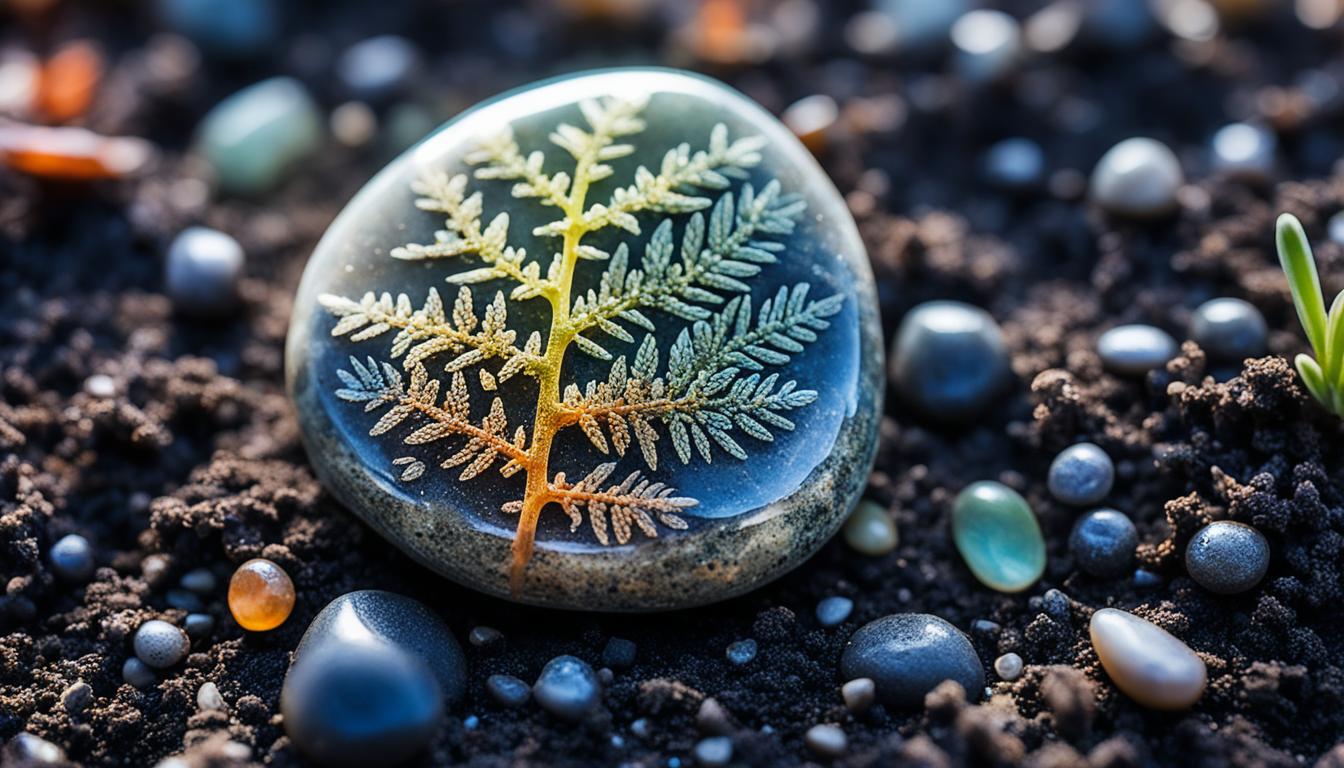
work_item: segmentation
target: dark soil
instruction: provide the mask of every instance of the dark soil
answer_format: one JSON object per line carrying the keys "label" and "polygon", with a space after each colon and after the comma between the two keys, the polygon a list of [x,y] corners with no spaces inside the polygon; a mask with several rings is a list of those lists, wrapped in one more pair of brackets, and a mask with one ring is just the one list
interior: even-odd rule
{"label": "dark soil", "polygon": [[[155,169],[135,181],[70,186],[0,173],[0,740],[27,730],[61,746],[75,764],[145,766],[185,750],[187,765],[303,765],[279,722],[278,694],[290,653],[315,612],[350,589],[385,588],[426,600],[464,639],[479,624],[501,629],[503,641],[467,650],[471,677],[466,701],[453,709],[423,765],[685,765],[706,731],[727,731],[740,764],[781,767],[813,761],[802,734],[816,722],[841,723],[852,745],[836,765],[1302,765],[1344,766],[1344,676],[1344,432],[1307,397],[1287,359],[1304,345],[1271,245],[1273,218],[1283,210],[1299,215],[1316,244],[1328,295],[1344,287],[1344,247],[1327,240],[1325,221],[1344,206],[1344,177],[1333,175],[1344,129],[1340,33],[1306,30],[1286,6],[1235,26],[1209,43],[1176,42],[1163,31],[1132,51],[1083,47],[1033,61],[1009,84],[977,91],[947,76],[943,61],[859,60],[842,39],[851,3],[819,3],[819,20],[805,49],[746,66],[699,64],[673,43],[676,2],[642,21],[582,20],[547,4],[380,2],[293,5],[286,40],[262,61],[202,63],[171,78],[144,63],[154,24],[148,3],[63,4],[41,15],[2,10],[4,37],[40,51],[76,35],[97,39],[113,64],[86,124],[103,132],[145,136],[164,149]],[[438,119],[518,83],[595,65],[660,62],[692,64],[739,87],[776,112],[810,93],[831,93],[845,109],[820,157],[859,218],[878,278],[888,334],[914,303],[960,297],[985,306],[1005,325],[1017,381],[988,419],[960,432],[929,427],[890,396],[869,496],[889,505],[901,529],[899,551],[879,559],[858,556],[838,539],[781,581],[742,598],[696,611],[640,617],[558,614],[483,598],[416,567],[323,493],[309,468],[281,382],[282,343],[293,291],[310,248],[349,196],[391,155],[383,149],[353,151],[333,144],[280,189],[258,201],[199,196],[200,164],[184,151],[203,110],[241,85],[273,72],[299,75],[329,107],[339,102],[330,57],[350,42],[383,30],[411,36],[428,54],[417,97]],[[936,613],[971,633],[987,669],[999,652],[1017,651],[1029,665],[1023,678],[969,704],[954,685],[933,692],[925,712],[848,714],[838,694],[837,660],[849,635],[864,622],[899,610]],[[247,635],[230,620],[221,591],[207,602],[217,627],[158,687],[139,692],[120,679],[132,630],[147,617],[183,618],[168,596],[183,571],[205,565],[222,579],[253,555],[279,561],[299,588],[296,612],[278,631]],[[1114,503],[1140,525],[1142,565],[1164,577],[1160,587],[1091,579],[1074,570],[1065,544],[1075,513],[1048,498],[1044,471],[1058,449],[1083,438],[1101,444],[1119,464]],[[1026,595],[1004,596],[979,586],[953,549],[947,525],[951,497],[967,483],[992,477],[1023,491],[1042,521],[1051,557],[1045,578]],[[1104,374],[1093,346],[1100,332],[1121,322],[1153,322],[1181,338],[1191,309],[1214,295],[1248,298],[1269,318],[1272,355],[1228,370],[1211,367],[1196,346],[1142,382]],[[1109,685],[1086,636],[1089,613],[1107,604],[1127,608],[1183,637],[1208,663],[1211,685],[1190,713],[1145,712]],[[1140,225],[1111,221],[1079,199],[1084,175],[1108,146],[1131,135],[1151,135],[1179,148],[1192,182],[1172,220]],[[188,223],[203,223],[236,235],[250,256],[242,311],[220,323],[179,318],[160,287],[164,245]],[[486,697],[484,680],[497,672],[532,680],[549,657],[570,652],[596,665],[612,635],[637,643],[634,667],[616,671],[600,712],[581,725],[562,724],[534,706],[505,710]],[[1253,523],[1272,540],[1274,560],[1262,585],[1241,596],[1215,597],[1186,578],[1179,555],[1200,524],[1221,517]],[[1282,183],[1253,185],[1209,179],[1204,148],[1214,129],[1237,119],[1267,119],[1281,135]],[[1045,146],[1054,184],[1029,194],[1002,192],[983,181],[980,158],[994,140],[1023,134]],[[96,542],[100,569],[85,587],[56,581],[43,556],[54,540],[75,531]],[[812,615],[818,599],[838,593],[855,599],[852,618],[824,630]],[[750,636],[761,645],[756,661],[737,669],[723,657],[727,644]],[[228,710],[197,713],[196,690],[207,680],[217,683]],[[102,400],[82,391],[92,373],[111,375],[119,394]],[[79,680],[93,687],[87,705],[67,707],[62,694]],[[696,722],[706,697],[722,705],[728,722]],[[874,131],[861,118],[880,105],[897,119]],[[1023,0],[1009,8],[1023,16],[1041,3]]]}

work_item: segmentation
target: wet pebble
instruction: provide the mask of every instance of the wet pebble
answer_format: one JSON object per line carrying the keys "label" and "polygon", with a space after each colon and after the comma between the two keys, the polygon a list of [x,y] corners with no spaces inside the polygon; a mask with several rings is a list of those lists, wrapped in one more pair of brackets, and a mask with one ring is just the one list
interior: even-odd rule
{"label": "wet pebble", "polygon": [[873,680],[865,677],[851,680],[845,683],[841,688],[842,699],[847,709],[854,714],[859,714],[869,709],[876,700],[876,687]]}
{"label": "wet pebble", "polygon": [[1003,140],[991,146],[985,158],[985,172],[989,181],[999,187],[1011,190],[1022,190],[1034,188],[1041,184],[1045,174],[1045,155],[1039,144],[1027,138],[1016,137]]}
{"label": "wet pebble", "polygon": [[468,635],[468,640],[470,644],[476,647],[485,647],[498,642],[503,639],[503,635],[499,630],[486,626],[478,626],[472,628]]}
{"label": "wet pebble", "polygon": [[733,746],[731,738],[726,736],[716,736],[702,739],[695,746],[693,752],[697,764],[711,768],[720,768],[729,764],[733,755]]}
{"label": "wet pebble", "polygon": [[1239,363],[1249,357],[1257,357],[1264,354],[1267,348],[1268,327],[1264,317],[1255,306],[1244,300],[1235,298],[1217,298],[1201,304],[1192,315],[1189,328],[1190,337],[1214,360],[1231,363]]}
{"label": "wet pebble", "polygon": [[1056,588],[1050,588],[1042,595],[1040,601],[1040,607],[1048,617],[1061,624],[1067,625],[1071,619],[1071,608],[1069,598],[1060,590]]}
{"label": "wet pebble", "polygon": [[275,77],[242,89],[219,103],[203,118],[199,131],[198,141],[202,155],[212,168],[221,189],[231,194],[254,195],[266,192],[282,181],[294,166],[314,153],[320,146],[323,119],[317,105],[302,84],[290,77]]}
{"label": "wet pebble", "polygon": [[211,681],[207,681],[199,687],[196,698],[197,706],[199,711],[224,710],[226,707],[224,700],[216,684]]}
{"label": "wet pebble", "polygon": [[845,621],[850,615],[854,606],[853,601],[848,598],[840,596],[830,596],[819,602],[815,609],[815,614],[818,621],[823,627],[834,627]]}
{"label": "wet pebble", "polygon": [[899,708],[916,708],[922,706],[926,694],[944,680],[952,680],[962,686],[969,698],[977,698],[984,685],[984,670],[969,639],[951,624],[936,616],[912,613],[891,615],[866,624],[852,636],[842,655],[840,669],[844,679],[868,678],[874,681],[878,697],[887,705]]}
{"label": "wet pebble", "polygon": [[1024,663],[1021,657],[1016,653],[1009,652],[1001,655],[994,661],[994,669],[996,674],[1003,680],[1007,682],[1012,682],[1018,679],[1022,674],[1024,667]]}
{"label": "wet pebble", "polygon": [[104,399],[110,398],[116,395],[116,382],[112,377],[105,374],[95,374],[86,378],[83,385],[83,389],[85,393],[93,397]]}
{"label": "wet pebble", "polygon": [[844,754],[848,748],[848,741],[845,732],[838,726],[830,724],[818,724],[808,729],[804,736],[804,741],[809,750],[818,757],[827,758],[835,758]]}
{"label": "wet pebble", "polygon": [[1008,593],[1024,590],[1041,577],[1046,563],[1045,543],[1036,519],[1025,499],[1015,491],[1000,483],[992,481],[981,481],[968,486],[954,500],[952,514],[952,530],[955,545],[969,568],[979,581],[992,589]]}
{"label": "wet pebble", "polygon": [[1224,126],[1215,133],[1211,142],[1211,165],[1214,172],[1251,181],[1263,181],[1273,176],[1277,147],[1277,140],[1274,134],[1264,127],[1243,123],[1234,123]]}
{"label": "wet pebble", "polygon": [[1076,522],[1069,540],[1069,548],[1079,569],[1092,576],[1103,579],[1118,578],[1130,573],[1138,540],[1138,532],[1132,521],[1124,514],[1114,509],[1105,508],[1090,511]]}
{"label": "wet pebble", "polygon": [[363,99],[378,100],[393,95],[404,87],[420,65],[420,55],[414,44],[405,38],[395,35],[379,35],[356,43],[344,51],[336,62],[336,73],[342,84],[352,95]]}
{"label": "wet pebble", "polygon": [[152,668],[151,668],[137,657],[133,656],[126,659],[122,667],[122,676],[124,681],[138,689],[144,689],[152,686],[157,682],[157,678]]}
{"label": "wet pebble", "polygon": [[1105,451],[1095,444],[1086,442],[1074,445],[1061,451],[1052,462],[1048,472],[1048,487],[1052,495],[1060,502],[1075,506],[1084,506],[1099,502],[1109,493],[1113,485],[1115,470],[1113,462]]}
{"label": "wet pebble", "polygon": [[69,714],[75,715],[86,709],[93,699],[93,689],[89,684],[83,681],[79,681],[67,687],[62,693],[60,698],[63,709]]}
{"label": "wet pebble", "polygon": [[1194,580],[1207,590],[1219,594],[1234,594],[1247,591],[1260,582],[1268,568],[1270,557],[1270,545],[1264,535],[1250,525],[1232,521],[1215,521],[1198,531],[1189,541],[1185,559],[1187,571]]}
{"label": "wet pebble", "polygon": [[1130,324],[1113,328],[1100,335],[1097,344],[1097,351],[1105,367],[1113,373],[1126,376],[1141,376],[1154,369],[1160,367],[1177,355],[1178,347],[1174,339],[1164,331],[1153,326],[1140,324]]}
{"label": "wet pebble", "polygon": [[754,660],[758,651],[758,645],[756,640],[748,638],[743,640],[735,641],[728,646],[725,653],[727,659],[733,664],[737,666],[743,666]]}
{"label": "wet pebble", "polygon": [[48,558],[53,572],[61,579],[74,583],[87,581],[92,575],[95,569],[94,551],[90,542],[84,537],[77,534],[70,534],[63,537],[50,547]]}
{"label": "wet pebble", "polygon": [[187,615],[184,621],[184,628],[190,638],[196,640],[210,636],[214,630],[215,620],[211,615],[203,613],[193,613]]}
{"label": "wet pebble", "polygon": [[147,665],[156,669],[163,669],[179,663],[189,651],[189,640],[186,634],[179,628],[162,620],[152,619],[141,624],[134,635],[133,646],[136,656]]}
{"label": "wet pebble", "polygon": [[932,301],[917,305],[902,320],[892,352],[892,373],[895,384],[907,402],[924,416],[935,421],[964,421],[984,411],[1006,384],[1009,372],[1007,351],[1000,328],[988,312],[972,305],[954,301]]}
{"label": "wet pebble", "polygon": [[286,733],[299,750],[322,765],[349,766],[396,764],[423,750],[443,719],[444,699],[435,675],[424,661],[388,642],[358,643],[336,641],[319,644],[295,659],[284,681],[280,703]]}
{"label": "wet pebble", "polygon": [[182,231],[172,242],[167,251],[165,267],[165,288],[176,310],[187,315],[202,317],[223,315],[234,309],[238,301],[238,285],[243,273],[245,258],[243,249],[234,238],[222,232],[204,227],[191,227]]}
{"label": "wet pebble", "polygon": [[843,528],[843,535],[846,542],[850,547],[861,554],[869,556],[881,556],[893,551],[898,543],[898,532],[894,521],[883,506],[872,500],[862,499],[847,520]]}
{"label": "wet pebble", "polygon": [[613,669],[627,669],[634,664],[637,652],[637,647],[635,643],[627,639],[612,636],[607,642],[603,650],[601,659],[604,665]]}
{"label": "wet pebble", "polygon": [[581,720],[601,703],[601,687],[596,674],[588,664],[573,656],[563,655],[553,659],[546,664],[532,689],[533,695],[542,708],[559,718],[574,722]]}
{"label": "wet pebble", "polygon": [[515,707],[524,704],[530,697],[530,687],[519,678],[509,675],[496,674],[489,677],[486,682],[487,693],[498,703],[507,707]]}
{"label": "wet pebble", "polygon": [[1117,144],[1104,154],[1093,171],[1090,183],[1090,193],[1093,200],[1109,213],[1136,218],[1159,216],[1173,211],[1178,205],[1177,193],[1184,180],[1179,160],[1167,146],[1153,139],[1139,137],[1125,140]]}
{"label": "wet pebble", "polygon": [[1002,79],[1016,69],[1022,56],[1023,47],[1020,25],[1012,16],[997,10],[980,9],[969,12],[960,17],[951,28],[950,38],[955,51],[955,66],[963,78],[972,83],[983,83]]}
{"label": "wet pebble", "polygon": [[1127,612],[1106,607],[1094,613],[1089,626],[1091,642],[1106,673],[1120,690],[1143,706],[1161,710],[1179,710],[1187,708],[1201,697],[1207,678],[1207,671],[1203,661],[1184,643],[1158,626]]}

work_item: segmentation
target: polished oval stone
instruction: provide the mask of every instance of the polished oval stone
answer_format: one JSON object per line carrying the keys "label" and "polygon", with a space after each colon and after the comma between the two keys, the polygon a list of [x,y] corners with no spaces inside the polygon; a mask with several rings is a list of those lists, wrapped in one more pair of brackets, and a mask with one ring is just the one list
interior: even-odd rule
{"label": "polished oval stone", "polygon": [[1265,536],[1252,526],[1233,521],[1215,521],[1201,529],[1191,538],[1186,551],[1186,568],[1193,579],[1209,591],[1221,594],[1235,594],[1249,590],[1261,581],[1268,568],[1271,554],[1269,543]]}
{"label": "polished oval stone", "polygon": [[53,572],[62,579],[71,582],[86,582],[92,575],[96,566],[94,550],[92,544],[83,536],[76,534],[67,534],[50,547],[48,556]]}
{"label": "polished oval stone", "polygon": [[1099,578],[1117,578],[1130,573],[1138,541],[1138,532],[1133,522],[1124,514],[1114,509],[1104,508],[1089,512],[1079,519],[1073,528],[1069,541],[1069,547],[1079,568],[1090,575]]}
{"label": "polished oval stone", "polygon": [[898,531],[894,521],[883,506],[871,500],[861,500],[844,524],[843,535],[847,544],[857,552],[870,556],[881,556],[893,551],[899,543]]}
{"label": "polished oval stone", "polygon": [[198,143],[201,154],[212,168],[221,189],[231,194],[254,195],[264,193],[279,183],[294,166],[319,150],[322,133],[322,118],[318,106],[301,83],[289,77],[275,77],[243,88],[219,103],[204,117],[198,131]]}
{"label": "polished oval stone", "polygon": [[892,376],[900,394],[925,417],[935,421],[958,422],[968,420],[983,413],[1008,381],[1009,359],[1000,328],[989,313],[975,306],[955,301],[931,301],[919,305],[910,311],[901,322],[892,351]]}
{"label": "polished oval stone", "polygon": [[1103,155],[1092,173],[1090,187],[1092,199],[1110,213],[1131,218],[1155,217],[1172,212],[1178,205],[1177,193],[1185,178],[1179,160],[1167,146],[1151,138],[1135,137],[1118,143]]}
{"label": "polished oval stone", "polygon": [[1073,445],[1060,452],[1052,462],[1047,477],[1049,491],[1056,499],[1066,504],[1081,506],[1098,503],[1110,492],[1114,478],[1114,465],[1108,454],[1096,444],[1086,442]]}
{"label": "polished oval stone", "polygon": [[1268,331],[1267,324],[1261,312],[1253,305],[1241,299],[1233,298],[1216,298],[1201,304],[1192,315],[1189,327],[1190,337],[1214,360],[1240,364],[1245,358],[1263,355],[1267,349]]}
{"label": "polished oval stone", "polygon": [[1162,366],[1178,354],[1178,346],[1169,334],[1153,326],[1141,324],[1131,324],[1116,327],[1104,332],[1098,339],[1097,350],[1105,367],[1112,372],[1126,376],[1142,376],[1149,371]]}
{"label": "polished oval stone", "polygon": [[443,695],[450,705],[462,698],[466,685],[466,660],[460,645],[442,619],[422,603],[406,596],[380,590],[361,590],[342,595],[333,600],[314,617],[294,653],[295,662],[314,649],[332,641],[355,645],[390,644],[423,660],[430,666],[442,689]]}
{"label": "polished oval stone", "polygon": [[842,199],[808,152],[777,120],[741,95],[711,80],[671,70],[631,69],[581,75],[517,91],[461,115],[390,165],[363,189],[334,222],[308,264],[296,301],[287,347],[287,377],[311,458],[327,489],[417,561],[465,585],[523,602],[586,610],[656,610],[703,604],[744,592],[798,565],[837,530],[860,495],[872,462],[883,383],[882,345],[872,280],[863,245]]}
{"label": "polished oval stone", "polygon": [[1091,642],[1106,673],[1120,690],[1143,706],[1161,710],[1179,710],[1187,708],[1201,697],[1208,676],[1204,662],[1186,644],[1154,624],[1122,610],[1106,608],[1094,612],[1089,627]]}
{"label": "polished oval stone", "polygon": [[1010,488],[994,481],[981,481],[968,486],[955,498],[952,514],[953,537],[958,550],[976,578],[988,587],[1003,592],[1019,592],[1033,584],[1043,573],[1046,561],[1045,544],[1037,521],[1025,499]]}
{"label": "polished oval stone", "polygon": [[570,721],[579,721],[600,704],[602,691],[601,684],[591,666],[576,657],[565,655],[551,659],[544,667],[532,689],[532,695],[541,707],[557,717]]}
{"label": "polished oval stone", "polygon": [[868,678],[874,681],[879,699],[886,705],[903,709],[922,706],[926,694],[945,680],[952,680],[962,686],[970,699],[978,698],[984,685],[984,670],[970,640],[954,626],[939,617],[926,614],[897,614],[871,621],[854,633],[841,656],[840,668],[842,679]]}

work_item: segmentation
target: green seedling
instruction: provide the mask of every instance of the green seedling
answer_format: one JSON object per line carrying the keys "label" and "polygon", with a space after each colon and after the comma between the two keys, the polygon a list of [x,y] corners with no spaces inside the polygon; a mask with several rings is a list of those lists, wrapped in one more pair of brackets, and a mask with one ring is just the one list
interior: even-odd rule
{"label": "green seedling", "polygon": [[1314,355],[1300,354],[1295,357],[1295,365],[1307,389],[1328,410],[1338,416],[1344,416],[1344,291],[1336,296],[1327,315],[1321,285],[1313,254],[1301,224],[1295,216],[1286,213],[1277,218],[1276,241],[1280,262],[1287,276],[1295,307]]}

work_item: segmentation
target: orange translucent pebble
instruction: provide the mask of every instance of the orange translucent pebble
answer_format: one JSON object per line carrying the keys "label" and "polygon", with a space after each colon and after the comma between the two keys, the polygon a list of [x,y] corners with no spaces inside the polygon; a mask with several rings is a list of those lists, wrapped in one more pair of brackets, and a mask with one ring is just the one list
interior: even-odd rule
{"label": "orange translucent pebble", "polygon": [[65,122],[77,118],[87,110],[93,99],[103,71],[103,57],[93,45],[86,41],[77,41],[64,46],[45,62],[41,70],[36,97],[37,106],[43,115],[55,122]]}
{"label": "orange translucent pebble", "polygon": [[744,39],[747,23],[745,11],[736,0],[707,0],[700,8],[698,18],[700,29],[700,54],[708,60],[726,63],[736,62],[743,55],[745,46]]}
{"label": "orange translucent pebble", "polygon": [[295,588],[289,576],[279,565],[266,559],[256,558],[243,563],[235,572],[230,581],[228,596],[228,605],[233,616],[239,625],[248,630],[257,631],[267,631],[282,625],[290,614],[295,604]]}
{"label": "orange translucent pebble", "polygon": [[152,155],[152,146],[138,138],[102,136],[81,128],[67,127],[55,128],[0,122],[0,162],[18,171],[45,178],[75,180],[110,179],[126,176],[142,168]]}

